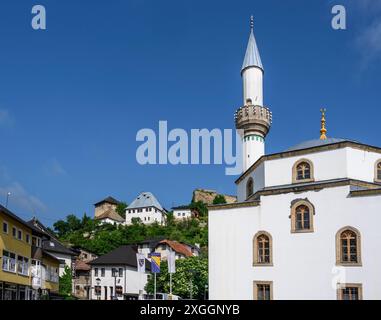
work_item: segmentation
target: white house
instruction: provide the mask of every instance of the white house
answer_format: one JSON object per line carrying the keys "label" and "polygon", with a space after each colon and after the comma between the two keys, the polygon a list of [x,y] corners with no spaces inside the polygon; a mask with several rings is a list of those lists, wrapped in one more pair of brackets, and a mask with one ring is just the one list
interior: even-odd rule
{"label": "white house", "polygon": [[134,219],[139,219],[142,223],[146,224],[150,224],[156,222],[160,224],[165,224],[166,212],[154,195],[150,192],[142,192],[137,198],[133,200],[131,204],[126,208],[126,224],[131,225]]}
{"label": "white house", "polygon": [[175,220],[182,220],[191,218],[193,215],[192,210],[189,206],[183,205],[185,206],[180,206],[174,207],[172,208],[173,212],[173,216]]}
{"label": "white house", "polygon": [[118,248],[88,263],[91,265],[91,299],[98,300],[110,300],[116,297],[119,300],[126,300],[137,299],[145,293],[144,288],[147,282],[148,271],[150,270],[150,262],[146,260],[146,273],[139,273],[137,270],[137,260],[136,256],[137,250],[136,246],[126,245]]}
{"label": "white house", "polygon": [[244,106],[238,109],[235,119],[237,128],[243,129],[243,157],[244,173],[236,180],[238,203],[209,206],[209,289],[210,299],[358,299],[381,299],[381,256],[378,249],[381,239],[381,148],[363,144],[353,141],[326,137],[325,116],[323,111],[320,139],[307,141],[282,152],[264,155],[265,137],[271,125],[271,112],[263,104],[262,84],[263,68],[251,25],[249,42],[241,73],[244,84]]}

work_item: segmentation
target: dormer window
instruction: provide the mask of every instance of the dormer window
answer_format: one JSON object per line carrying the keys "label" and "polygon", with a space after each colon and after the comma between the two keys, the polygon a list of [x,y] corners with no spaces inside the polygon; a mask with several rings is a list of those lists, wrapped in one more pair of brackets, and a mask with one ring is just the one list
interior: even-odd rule
{"label": "dormer window", "polygon": [[293,169],[293,183],[304,182],[309,182],[314,181],[313,174],[313,166],[312,162],[306,159],[302,159],[295,163]]}
{"label": "dormer window", "polygon": [[252,178],[249,178],[246,185],[246,197],[247,199],[253,194],[254,190],[254,183]]}
{"label": "dormer window", "polygon": [[375,182],[380,182],[381,184],[381,160],[378,160],[375,165]]}

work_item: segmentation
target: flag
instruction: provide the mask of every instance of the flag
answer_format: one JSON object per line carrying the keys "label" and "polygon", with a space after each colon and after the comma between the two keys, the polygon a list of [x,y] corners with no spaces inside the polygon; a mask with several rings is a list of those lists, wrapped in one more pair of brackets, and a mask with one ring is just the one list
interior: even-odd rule
{"label": "flag", "polygon": [[176,253],[173,251],[169,251],[167,258],[168,266],[168,273],[175,273],[176,271],[175,260],[176,262]]}
{"label": "flag", "polygon": [[140,253],[137,253],[136,256],[137,260],[137,264],[138,272],[145,273],[145,258],[144,254]]}
{"label": "flag", "polygon": [[153,252],[150,254],[151,258],[151,272],[154,273],[160,273],[160,269],[161,255],[160,253]]}

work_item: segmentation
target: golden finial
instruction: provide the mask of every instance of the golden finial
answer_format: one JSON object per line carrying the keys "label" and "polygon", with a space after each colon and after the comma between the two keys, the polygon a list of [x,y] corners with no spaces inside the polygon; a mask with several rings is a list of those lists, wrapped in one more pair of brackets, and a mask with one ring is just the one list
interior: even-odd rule
{"label": "golden finial", "polygon": [[327,139],[326,132],[327,134],[326,123],[325,114],[326,110],[325,108],[320,109],[320,110],[322,114],[321,121],[320,140],[325,140]]}

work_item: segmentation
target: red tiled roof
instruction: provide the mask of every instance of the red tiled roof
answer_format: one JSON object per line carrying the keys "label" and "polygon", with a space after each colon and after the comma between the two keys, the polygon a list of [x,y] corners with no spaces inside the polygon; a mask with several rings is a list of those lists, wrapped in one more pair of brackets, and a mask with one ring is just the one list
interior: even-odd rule
{"label": "red tiled roof", "polygon": [[176,241],[167,240],[163,240],[158,243],[160,244],[166,244],[172,248],[175,252],[184,255],[185,257],[189,257],[193,256],[192,252],[183,244],[180,243]]}
{"label": "red tiled roof", "polygon": [[86,261],[77,260],[75,264],[75,269],[78,270],[89,271],[91,269],[90,265],[87,264]]}

